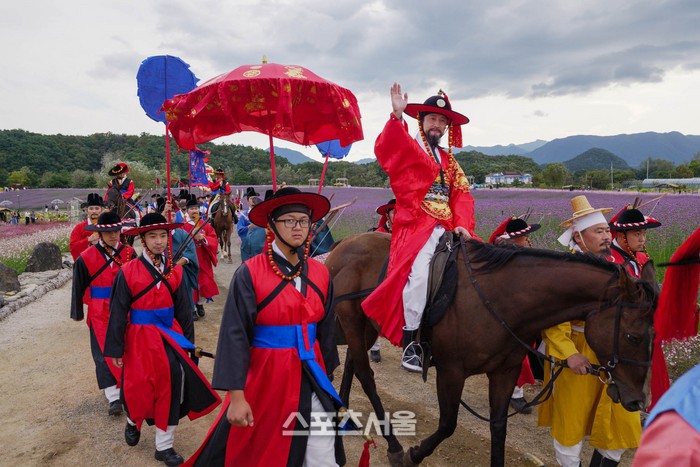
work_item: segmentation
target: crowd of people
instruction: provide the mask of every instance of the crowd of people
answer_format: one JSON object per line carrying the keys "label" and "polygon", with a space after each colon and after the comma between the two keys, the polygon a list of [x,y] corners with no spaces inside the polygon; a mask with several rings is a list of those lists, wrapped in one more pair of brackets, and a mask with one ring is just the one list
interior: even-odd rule
{"label": "crowd of people", "polygon": [[[86,320],[99,388],[105,392],[108,416],[120,416],[125,410],[124,440],[130,447],[138,444],[144,421],[156,429],[154,458],[172,467],[185,461],[175,449],[175,431],[181,417],[198,418],[221,406],[220,413],[197,451],[186,465],[344,465],[338,438],[315,433],[332,422],[319,414],[335,414],[343,405],[330,380],[340,360],[336,346],[332,280],[326,267],[313,257],[327,252],[334,241],[325,220],[331,210],[328,198],[288,186],[262,195],[250,186],[241,200],[233,200],[223,169],[215,170],[209,198],[182,190],[176,199],[155,195],[144,211],[133,202],[134,187],[127,164],[120,163],[111,170],[110,190],[115,186],[131,210],[142,211],[138,226],[124,230],[123,219],[105,208],[106,194],[90,193],[85,204],[87,217],[71,233],[70,250],[75,259],[71,319]],[[467,178],[452,153],[452,146],[461,146],[461,127],[470,119],[452,109],[448,96],[441,92],[419,104],[412,103],[396,82],[390,90],[392,112],[375,145],[376,159],[389,176],[394,198],[376,208],[380,221],[372,230],[391,237],[391,248],[385,280],[361,303],[365,313],[379,324],[382,336],[403,349],[401,367],[410,372],[422,372],[426,363],[420,333],[428,295],[429,269],[437,246],[445,235],[480,240],[475,233],[474,203]],[[617,466],[625,450],[638,447],[642,433],[641,415],[613,402],[600,379],[586,376],[599,361],[586,340],[584,321],[571,321],[543,330],[541,340],[532,343],[547,359],[525,358],[510,403],[519,411],[530,411],[521,386],[551,379],[550,361],[566,362],[551,397],[538,408],[538,425],[550,428],[556,460],[562,466],[580,466],[584,440],[595,449],[589,466]],[[574,252],[594,255],[616,264],[636,279],[649,258],[646,252],[647,231],[662,224],[631,206],[624,206],[609,222],[604,215],[614,209],[595,207],[582,195],[571,199],[572,216],[561,224],[560,242]],[[210,222],[224,202],[230,202],[241,244],[242,263],[233,277],[224,304],[212,382],[197,367],[194,321],[206,317],[204,306],[220,294],[213,274],[218,262],[218,240]],[[510,248],[530,248],[529,235],[542,227],[522,217],[508,216],[490,236],[489,243]],[[650,376],[654,403],[669,386],[663,355],[657,350]],[[310,424],[297,436],[288,436],[282,431],[293,414]],[[370,361],[381,363],[379,339],[370,350]],[[416,119],[419,132],[411,136],[404,116]],[[690,415],[692,429],[686,437],[697,440],[697,417]],[[138,255],[127,239],[140,238],[142,253]],[[447,133],[448,146],[439,145]],[[223,403],[216,390],[225,391]]]}

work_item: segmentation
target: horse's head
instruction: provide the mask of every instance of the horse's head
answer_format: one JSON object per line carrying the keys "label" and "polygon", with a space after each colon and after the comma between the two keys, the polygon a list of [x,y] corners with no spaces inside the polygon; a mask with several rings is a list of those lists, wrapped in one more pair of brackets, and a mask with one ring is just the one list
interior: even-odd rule
{"label": "horse's head", "polygon": [[121,193],[119,189],[115,186],[110,186],[107,191],[105,199],[105,203],[108,210],[114,210],[117,206],[118,201],[121,197]]}
{"label": "horse's head", "polygon": [[614,402],[619,402],[629,411],[644,410],[647,405],[652,344],[654,339],[653,322],[659,291],[656,279],[656,273],[652,262],[648,262],[643,268],[641,279],[632,278],[624,268],[620,269],[618,281],[608,291],[599,311],[593,313],[586,318],[585,332],[587,341],[598,357],[601,364],[600,369],[607,373],[607,392]]}

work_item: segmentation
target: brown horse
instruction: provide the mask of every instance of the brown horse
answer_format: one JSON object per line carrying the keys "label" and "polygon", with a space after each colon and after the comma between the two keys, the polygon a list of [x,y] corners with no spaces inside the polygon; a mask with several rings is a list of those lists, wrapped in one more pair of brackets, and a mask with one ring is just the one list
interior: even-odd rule
{"label": "brown horse", "polygon": [[[586,319],[586,338],[601,362],[609,362],[608,394],[630,411],[644,409],[647,398],[643,385],[648,374],[651,351],[653,315],[658,293],[653,265],[649,262],[643,269],[642,280],[635,280],[616,265],[592,256],[513,247],[496,247],[475,241],[467,241],[460,248],[456,261],[457,288],[445,315],[428,333],[432,336],[432,363],[435,367],[440,416],[438,429],[434,434],[405,452],[390,428],[382,433],[388,444],[389,459],[392,465],[417,465],[454,432],[465,379],[474,374],[487,374],[489,382],[491,445],[491,466],[503,466],[509,401],[527,350],[514,336],[529,344],[544,329],[569,320]],[[337,244],[325,262],[333,279],[335,297],[340,299],[335,309],[348,349],[340,392],[341,399],[348,404],[353,374],[358,378],[373,407],[378,419],[384,420],[385,412],[377,393],[367,354],[378,333],[378,325],[364,315],[360,303],[376,285],[389,252],[390,235],[371,232],[350,237]]]}
{"label": "brown horse", "polygon": [[218,207],[214,216],[213,224],[219,243],[219,247],[222,253],[222,257],[227,258],[229,263],[232,263],[231,252],[231,239],[230,239],[233,228],[233,220],[234,214],[231,208],[230,193],[222,193],[219,198]]}

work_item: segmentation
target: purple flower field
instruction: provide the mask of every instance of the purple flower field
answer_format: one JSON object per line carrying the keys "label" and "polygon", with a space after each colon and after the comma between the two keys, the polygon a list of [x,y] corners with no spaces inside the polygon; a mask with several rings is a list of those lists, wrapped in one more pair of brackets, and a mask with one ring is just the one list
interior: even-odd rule
{"label": "purple flower field", "polygon": [[[505,189],[492,190],[480,189],[474,191],[477,228],[476,233],[485,241],[494,229],[509,215],[521,216],[529,209],[533,211],[528,222],[541,224],[542,228],[530,236],[534,247],[564,250],[556,241],[562,230],[558,224],[571,216],[570,198],[584,193],[594,207],[611,207],[615,211],[607,216],[609,218],[627,203],[632,203],[637,195],[645,202],[657,197],[657,193],[615,192],[572,192],[561,190]],[[666,261],[682,242],[698,227],[700,220],[700,196],[668,194],[662,198],[642,208],[645,215],[651,215],[662,222],[662,227],[650,231],[648,239],[648,249],[651,256],[656,262]],[[376,207],[387,202],[393,195],[390,189],[350,187],[324,187],[321,193],[332,198],[332,206],[348,203],[357,198],[356,202],[337,216],[332,226],[333,238],[338,239],[376,227],[379,217],[375,212]],[[68,201],[76,197],[84,200],[89,192],[100,191],[93,189],[29,189],[20,191],[0,192],[0,201],[11,201],[10,209],[17,209],[17,200],[23,209],[41,209],[56,197],[67,202],[58,206],[65,210]],[[257,191],[262,194],[271,186],[255,186]],[[246,186],[232,186],[232,190],[245,191]],[[299,187],[303,190],[316,192],[316,188]],[[173,189],[175,195],[180,189]],[[150,193],[149,189],[142,193]]]}

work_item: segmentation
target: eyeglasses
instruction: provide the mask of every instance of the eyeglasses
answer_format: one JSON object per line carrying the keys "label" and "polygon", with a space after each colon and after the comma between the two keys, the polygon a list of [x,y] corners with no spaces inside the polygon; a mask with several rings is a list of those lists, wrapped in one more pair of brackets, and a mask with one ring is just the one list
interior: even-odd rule
{"label": "eyeglasses", "polygon": [[310,219],[280,219],[273,222],[280,223],[284,223],[285,227],[292,229],[298,224],[301,228],[307,228],[310,224]]}

